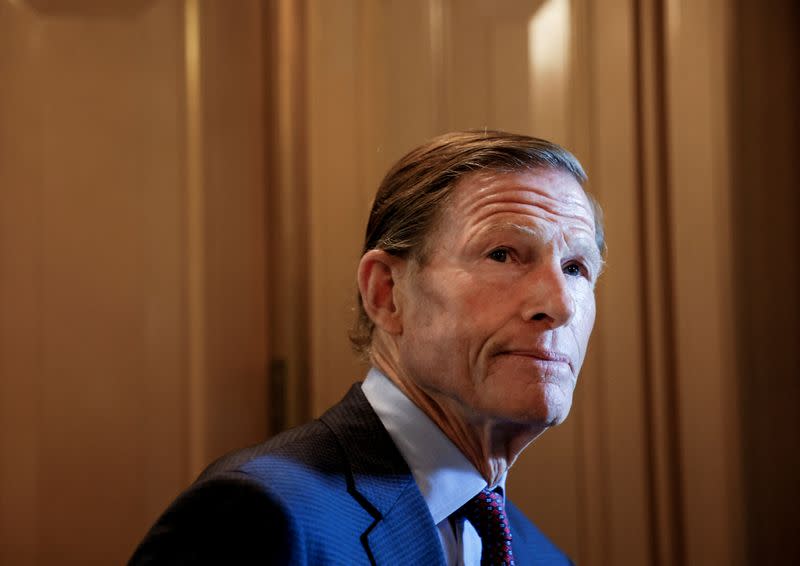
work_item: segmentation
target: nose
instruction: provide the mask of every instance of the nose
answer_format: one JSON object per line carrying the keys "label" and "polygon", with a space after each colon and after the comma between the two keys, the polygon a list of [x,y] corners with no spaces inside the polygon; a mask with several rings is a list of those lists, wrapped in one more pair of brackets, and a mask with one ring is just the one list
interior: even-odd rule
{"label": "nose", "polygon": [[522,315],[525,320],[537,321],[549,328],[556,328],[568,324],[575,314],[575,300],[571,292],[568,280],[559,265],[547,265],[534,270],[530,275],[530,280],[526,282],[528,293],[527,300],[524,304]]}

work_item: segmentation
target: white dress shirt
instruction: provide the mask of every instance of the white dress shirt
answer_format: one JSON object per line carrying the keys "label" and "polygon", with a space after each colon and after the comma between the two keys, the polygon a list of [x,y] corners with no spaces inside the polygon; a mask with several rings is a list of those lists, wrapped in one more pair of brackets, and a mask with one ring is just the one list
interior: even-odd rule
{"label": "white dress shirt", "polygon": [[[450,566],[480,566],[481,540],[469,521],[450,516],[488,485],[486,480],[436,424],[381,372],[375,368],[371,368],[361,389],[408,465],[437,527],[446,562]],[[504,491],[505,473],[497,485]]]}

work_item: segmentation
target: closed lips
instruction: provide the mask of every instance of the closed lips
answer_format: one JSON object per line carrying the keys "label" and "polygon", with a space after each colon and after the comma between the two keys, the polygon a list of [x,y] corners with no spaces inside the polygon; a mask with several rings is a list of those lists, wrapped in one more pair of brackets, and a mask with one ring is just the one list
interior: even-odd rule
{"label": "closed lips", "polygon": [[568,364],[572,369],[572,363],[570,357],[562,353],[548,350],[506,350],[498,353],[498,355],[510,355],[526,357],[541,361],[556,363],[563,363]]}

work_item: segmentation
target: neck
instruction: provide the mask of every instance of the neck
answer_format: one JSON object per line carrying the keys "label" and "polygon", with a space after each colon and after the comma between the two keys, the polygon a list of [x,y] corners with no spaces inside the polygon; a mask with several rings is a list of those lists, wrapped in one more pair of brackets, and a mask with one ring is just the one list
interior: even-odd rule
{"label": "neck", "polygon": [[544,427],[508,422],[468,413],[453,400],[425,390],[410,379],[392,362],[390,356],[385,356],[373,349],[372,362],[379,369],[413,402],[424,411],[475,467],[486,480],[489,486],[494,486],[499,482],[524,449],[544,431]]}

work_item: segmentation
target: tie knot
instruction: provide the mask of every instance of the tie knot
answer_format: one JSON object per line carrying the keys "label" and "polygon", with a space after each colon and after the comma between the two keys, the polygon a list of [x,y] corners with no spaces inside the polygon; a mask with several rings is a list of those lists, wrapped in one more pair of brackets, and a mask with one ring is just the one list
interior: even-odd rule
{"label": "tie knot", "polygon": [[504,508],[503,495],[497,491],[492,491],[487,488],[480,492],[462,507],[463,514],[471,523],[481,538],[482,543],[481,566],[492,565],[513,566],[514,562],[511,547],[511,532]]}

